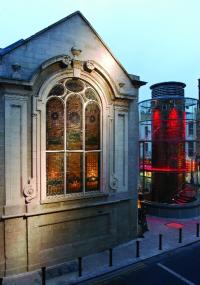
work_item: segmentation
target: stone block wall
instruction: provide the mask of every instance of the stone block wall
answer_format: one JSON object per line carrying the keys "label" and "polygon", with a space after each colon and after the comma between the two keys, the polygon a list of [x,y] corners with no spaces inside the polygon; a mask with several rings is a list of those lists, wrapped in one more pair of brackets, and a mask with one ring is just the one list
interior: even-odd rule
{"label": "stone block wall", "polygon": [[16,274],[27,271],[27,243],[26,238],[27,234],[26,227],[26,220],[20,217],[21,218],[16,218],[5,220],[5,234],[4,232],[5,238],[5,249],[6,257],[5,261],[6,269],[6,276],[8,276],[12,274]]}
{"label": "stone block wall", "polygon": [[4,222],[2,221],[0,221],[0,277],[3,277],[5,274],[5,242],[4,227]]}
{"label": "stone block wall", "polygon": [[[0,277],[31,271],[44,266],[57,265],[81,256],[87,255],[110,248],[127,241],[137,236],[137,215],[138,137],[137,105],[138,87],[133,84],[132,78],[128,74],[114,57],[93,29],[80,13],[76,13],[73,17],[61,22],[26,40],[20,45],[1,57],[0,72]],[[46,121],[45,117],[47,97],[52,87],[60,79],[65,80],[72,77],[79,78],[92,86],[97,93],[102,110],[101,123],[102,141],[101,151],[102,155],[101,172],[101,189],[93,193],[81,193],[57,197],[46,197]],[[75,58],[72,53],[72,49],[77,41],[81,52],[79,58]],[[17,62],[19,70],[13,70]]]}
{"label": "stone block wall", "polygon": [[4,104],[4,97],[1,93],[1,89],[0,91],[0,214],[4,213],[3,212],[3,206],[5,202],[5,193],[4,189],[5,185],[5,175],[4,177],[5,169],[4,150],[4,140],[5,136],[4,134],[5,130],[4,125]]}
{"label": "stone block wall", "polygon": [[[6,276],[39,269],[43,266],[51,266],[75,259],[108,249],[137,236],[137,229],[133,225],[133,214],[130,202],[126,201],[96,206],[73,210],[66,210],[38,215],[7,219],[2,223],[0,223],[0,230],[3,236],[5,235],[5,246],[4,239],[1,239],[0,250],[0,276]],[[6,258],[5,258],[4,247],[6,252]],[[4,224],[5,222],[5,233],[4,230]]]}

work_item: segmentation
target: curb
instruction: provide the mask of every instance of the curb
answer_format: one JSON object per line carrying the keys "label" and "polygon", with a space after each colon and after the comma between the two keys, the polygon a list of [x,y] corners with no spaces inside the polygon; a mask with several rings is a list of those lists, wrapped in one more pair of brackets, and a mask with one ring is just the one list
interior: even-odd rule
{"label": "curb", "polygon": [[[200,238],[199,240],[188,243],[173,249],[166,250],[166,251],[146,258],[142,258],[140,257],[139,256],[138,261],[136,261],[126,265],[120,266],[116,268],[106,272],[98,274],[94,276],[89,276],[81,277],[82,280],[77,280],[70,283],[71,284],[76,285],[83,284],[81,285],[97,284],[101,284],[95,282],[103,281],[107,280],[109,276],[109,279],[118,275],[121,273],[123,273],[128,271],[131,269],[132,271],[135,267],[137,268],[140,264],[144,266],[145,262],[150,263],[154,261],[153,259],[158,259],[158,260],[165,255],[170,255],[171,253],[175,253],[186,247],[190,246],[199,242],[200,242]],[[88,282],[93,282],[91,283],[86,283]]]}

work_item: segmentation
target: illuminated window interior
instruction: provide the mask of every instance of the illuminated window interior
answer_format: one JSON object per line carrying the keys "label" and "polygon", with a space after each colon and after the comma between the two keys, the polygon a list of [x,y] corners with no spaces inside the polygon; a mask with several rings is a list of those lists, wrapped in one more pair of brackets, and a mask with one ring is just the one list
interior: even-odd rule
{"label": "illuminated window interior", "polygon": [[85,193],[91,191],[100,191],[100,159],[101,155],[100,140],[100,123],[101,113],[97,93],[92,87],[83,81],[78,79],[71,78],[59,82],[52,88],[47,99],[46,108],[46,170],[47,192],[47,196],[64,195],[72,193]]}

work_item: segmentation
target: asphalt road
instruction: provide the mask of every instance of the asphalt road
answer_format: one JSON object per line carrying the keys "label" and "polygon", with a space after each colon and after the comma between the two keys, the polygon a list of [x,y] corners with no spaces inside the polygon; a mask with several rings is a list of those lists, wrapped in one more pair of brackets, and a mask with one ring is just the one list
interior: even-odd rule
{"label": "asphalt road", "polygon": [[79,284],[91,285],[95,284],[102,285],[187,285],[200,285],[200,242],[191,245],[180,248],[175,250],[143,261],[127,267],[121,270],[116,271],[109,274],[106,274],[100,278],[90,280]]}

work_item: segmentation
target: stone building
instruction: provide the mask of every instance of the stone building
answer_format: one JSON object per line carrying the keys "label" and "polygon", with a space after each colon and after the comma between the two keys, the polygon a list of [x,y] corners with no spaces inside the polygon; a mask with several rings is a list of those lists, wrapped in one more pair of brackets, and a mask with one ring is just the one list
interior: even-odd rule
{"label": "stone building", "polygon": [[128,74],[80,12],[76,12],[25,40],[21,40],[5,48],[0,50],[0,248],[0,277],[38,269],[42,266],[49,266],[62,263],[69,260],[103,250],[136,237],[137,233],[137,188],[138,166],[138,115],[137,104],[139,87],[144,84],[137,76]]}
{"label": "stone building", "polygon": [[[199,175],[200,173],[200,79],[198,79],[198,104],[197,119],[196,131],[197,137],[197,144],[196,149],[197,155],[198,171]],[[200,182],[199,180],[199,184],[200,186]]]}

